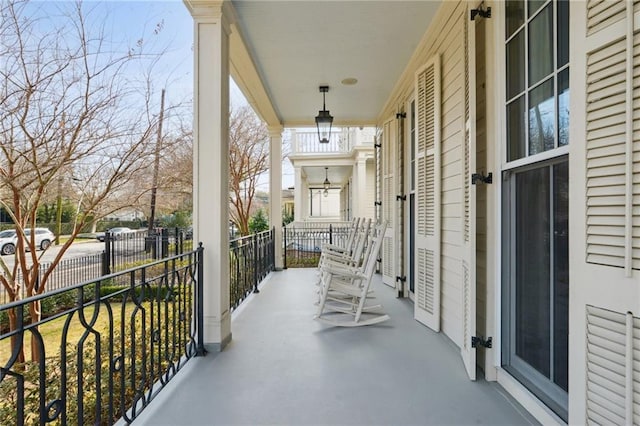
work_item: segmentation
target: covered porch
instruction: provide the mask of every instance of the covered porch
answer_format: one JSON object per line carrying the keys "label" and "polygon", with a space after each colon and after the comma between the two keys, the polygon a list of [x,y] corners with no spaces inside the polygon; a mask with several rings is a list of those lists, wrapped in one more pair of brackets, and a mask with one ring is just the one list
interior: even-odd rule
{"label": "covered porch", "polygon": [[413,304],[407,299],[396,299],[394,291],[383,284],[379,275],[375,276],[374,290],[392,319],[376,326],[353,328],[332,327],[313,320],[315,293],[315,269],[291,269],[270,274],[255,294],[235,312],[232,320],[233,338],[225,350],[192,359],[142,413],[135,423],[156,425],[249,424],[353,424],[450,424],[527,425],[538,423],[497,384],[480,380],[473,382],[467,379],[457,347],[442,334],[430,331],[413,319]]}

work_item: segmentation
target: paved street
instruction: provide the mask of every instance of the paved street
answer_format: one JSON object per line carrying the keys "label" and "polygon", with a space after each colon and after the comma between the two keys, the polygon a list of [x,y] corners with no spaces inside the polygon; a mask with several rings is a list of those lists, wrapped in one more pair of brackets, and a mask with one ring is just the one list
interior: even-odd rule
{"label": "paved street", "polygon": [[[66,259],[81,257],[102,252],[104,249],[105,244],[96,240],[80,240],[73,243],[69,248],[64,255],[65,260]],[[38,255],[42,257],[42,262],[49,262],[53,260],[62,246],[52,246],[44,253],[38,250]],[[2,260],[10,267],[14,264],[14,258],[12,254],[7,256],[2,256]]]}

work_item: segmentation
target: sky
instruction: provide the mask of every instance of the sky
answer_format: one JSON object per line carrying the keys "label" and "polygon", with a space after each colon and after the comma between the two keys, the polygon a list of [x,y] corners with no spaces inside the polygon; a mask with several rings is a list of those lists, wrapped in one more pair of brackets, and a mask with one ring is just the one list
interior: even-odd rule
{"label": "sky", "polygon": [[[83,6],[90,24],[95,26],[104,25],[105,38],[123,47],[136,45],[142,38],[145,48],[152,50],[165,52],[153,70],[154,82],[159,88],[166,87],[167,105],[172,101],[179,102],[193,99],[193,19],[181,0],[85,0]],[[54,18],[73,5],[74,0],[35,0],[31,5],[35,12]],[[232,108],[249,104],[231,79],[230,90],[230,99]],[[293,187],[294,173],[289,161],[284,160],[282,188]],[[258,190],[269,191],[268,175],[259,179]]]}

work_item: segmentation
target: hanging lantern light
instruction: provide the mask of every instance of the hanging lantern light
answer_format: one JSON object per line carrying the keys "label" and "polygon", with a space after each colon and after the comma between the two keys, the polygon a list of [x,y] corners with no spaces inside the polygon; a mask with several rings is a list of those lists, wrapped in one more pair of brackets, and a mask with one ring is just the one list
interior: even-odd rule
{"label": "hanging lantern light", "polygon": [[320,86],[319,89],[323,96],[323,108],[315,118],[316,123],[318,132],[319,142],[322,143],[329,143],[331,132],[333,118],[328,110],[326,110],[325,99],[325,95],[329,90],[329,86]]}

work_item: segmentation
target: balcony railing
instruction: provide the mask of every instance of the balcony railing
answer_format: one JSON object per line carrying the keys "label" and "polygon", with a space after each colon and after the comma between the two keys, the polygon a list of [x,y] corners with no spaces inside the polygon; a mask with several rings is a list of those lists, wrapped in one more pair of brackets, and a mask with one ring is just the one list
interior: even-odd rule
{"label": "balcony railing", "polygon": [[232,310],[238,307],[247,296],[253,292],[259,292],[258,285],[266,276],[270,271],[274,270],[274,255],[275,251],[274,240],[274,229],[232,240],[230,242],[230,307]]}
{"label": "balcony railing", "polygon": [[0,306],[0,424],[112,424],[117,421],[132,422],[166,384],[190,358],[203,354],[202,248],[70,287]]}
{"label": "balcony railing", "polygon": [[292,132],[292,154],[296,155],[305,154],[319,154],[342,153],[347,153],[351,151],[351,141],[349,132],[345,131],[339,132],[333,132],[330,137],[329,143],[319,143],[317,131],[313,130],[303,131],[305,130],[296,130]]}

